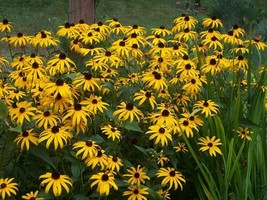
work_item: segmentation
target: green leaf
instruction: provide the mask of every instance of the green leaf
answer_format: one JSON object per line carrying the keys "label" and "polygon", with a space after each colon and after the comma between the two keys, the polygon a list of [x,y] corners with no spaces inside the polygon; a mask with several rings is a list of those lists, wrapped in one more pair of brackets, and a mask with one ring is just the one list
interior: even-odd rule
{"label": "green leaf", "polygon": [[100,135],[96,134],[97,135],[92,135],[90,138],[90,140],[92,140],[99,144],[105,142],[105,141]]}
{"label": "green leaf", "polygon": [[0,118],[6,118],[8,115],[8,108],[4,101],[0,100]]}
{"label": "green leaf", "polygon": [[150,188],[148,188],[149,195],[151,196],[153,200],[163,200],[163,197],[161,196],[152,189]]}
{"label": "green leaf", "polygon": [[74,198],[72,199],[77,200],[88,200],[88,197],[86,195],[82,194],[78,194],[72,197]]}
{"label": "green leaf", "polygon": [[131,122],[127,121],[126,122],[124,126],[125,129],[129,130],[143,133],[143,131],[140,127],[136,121]]}
{"label": "green leaf", "polygon": [[22,132],[22,126],[20,125],[17,126],[13,128],[10,128],[9,131],[15,132],[19,133]]}
{"label": "green leaf", "polygon": [[78,179],[80,177],[81,171],[80,167],[78,163],[74,163],[71,165],[71,169],[72,175],[74,179]]}
{"label": "green leaf", "polygon": [[146,156],[149,156],[149,151],[150,153],[152,149],[151,148],[147,149],[145,149],[142,147],[135,145],[134,144],[135,148],[136,148],[140,151]]}
{"label": "green leaf", "polygon": [[46,149],[43,147],[39,145],[40,146],[35,147],[37,146],[32,146],[30,149],[30,153],[46,162],[48,164],[55,169],[56,169],[56,167],[52,159],[49,155]]}
{"label": "green leaf", "polygon": [[260,125],[257,124],[253,122],[247,118],[243,118],[239,120],[239,125],[240,125],[247,128],[252,128],[252,129],[256,128],[260,128]]}

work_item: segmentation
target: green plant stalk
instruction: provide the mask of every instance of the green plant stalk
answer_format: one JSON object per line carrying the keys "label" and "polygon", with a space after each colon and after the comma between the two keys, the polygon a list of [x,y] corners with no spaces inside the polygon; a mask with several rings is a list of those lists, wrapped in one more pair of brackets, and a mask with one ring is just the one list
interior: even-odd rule
{"label": "green plant stalk", "polygon": [[[182,135],[184,140],[190,151],[200,170],[204,178],[208,185],[211,190],[212,194],[214,200],[218,199],[219,200],[219,199],[216,194],[214,190],[212,190],[213,186],[209,178],[207,173],[205,171],[201,163],[196,155],[194,151],[185,134],[183,133]],[[209,176],[212,177],[210,173],[209,172]]]}

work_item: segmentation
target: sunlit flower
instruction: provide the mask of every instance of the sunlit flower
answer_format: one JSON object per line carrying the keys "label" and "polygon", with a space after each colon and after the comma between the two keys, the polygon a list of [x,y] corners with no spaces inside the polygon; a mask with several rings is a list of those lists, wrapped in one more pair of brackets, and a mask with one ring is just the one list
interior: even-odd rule
{"label": "sunlit flower", "polygon": [[38,190],[34,192],[32,191],[22,196],[22,199],[27,200],[44,200],[44,198],[40,197],[38,197],[39,190],[38,192]]}
{"label": "sunlit flower", "polygon": [[57,150],[59,146],[62,149],[68,142],[72,137],[72,134],[68,131],[68,127],[62,126],[53,126],[52,128],[44,130],[44,131],[40,133],[39,140],[38,142],[40,143],[44,141],[46,141],[46,147],[48,150],[50,146],[53,142],[54,150]]}
{"label": "sunlit flower", "polygon": [[193,137],[194,135],[193,130],[194,130],[198,131],[197,127],[194,123],[190,123],[189,119],[185,118],[181,118],[179,121],[179,127],[185,134],[186,132],[186,136],[189,137]]}
{"label": "sunlit flower", "polygon": [[85,162],[85,163],[87,167],[91,167],[93,170],[96,166],[100,166],[100,170],[108,169],[107,168],[109,164],[108,163],[108,158],[104,150],[98,148],[97,155],[94,157],[87,157],[84,162]]}
{"label": "sunlit flower", "polygon": [[19,33],[15,36],[13,36],[9,38],[9,43],[15,46],[15,47],[18,46],[27,46],[25,45],[29,44],[30,40],[31,40],[30,36],[27,36],[22,33]]}
{"label": "sunlit flower", "polygon": [[162,72],[158,71],[148,71],[143,74],[142,81],[149,87],[151,87],[155,89],[155,90],[159,90],[166,89],[168,87],[166,78],[164,77]]}
{"label": "sunlit flower", "polygon": [[223,49],[223,45],[220,41],[220,38],[218,38],[214,36],[210,38],[209,37],[202,40],[203,45],[205,45],[209,47],[210,48],[218,49],[218,47],[221,49]]}
{"label": "sunlit flower", "polygon": [[91,112],[92,113],[95,115],[98,113],[103,113],[108,107],[110,105],[102,101],[102,97],[101,96],[91,95],[88,99],[84,100],[82,104],[86,106]]}
{"label": "sunlit flower", "polygon": [[115,53],[117,55],[123,58],[129,59],[130,55],[131,47],[127,42],[122,39],[119,40],[114,42],[110,48],[109,49],[110,51]]}
{"label": "sunlit flower", "polygon": [[99,192],[100,196],[106,195],[107,196],[108,196],[110,192],[110,188],[112,188],[112,187],[116,190],[118,190],[118,187],[115,182],[114,173],[112,172],[100,172],[91,176],[90,180],[94,180],[95,181],[91,184],[91,188],[96,185],[97,185],[97,192]]}
{"label": "sunlit flower", "polygon": [[57,125],[60,121],[59,117],[51,111],[47,110],[43,111],[37,111],[36,115],[32,118],[37,121],[34,123],[36,124],[38,128],[43,127],[45,128],[43,129],[47,129],[48,127],[49,126],[53,126]]}
{"label": "sunlit flower", "polygon": [[134,185],[129,187],[128,186],[128,190],[123,192],[123,196],[129,196],[128,199],[129,200],[146,200],[148,199],[144,196],[149,194],[148,189],[147,187],[142,187],[142,188],[136,185]]}
{"label": "sunlit flower", "polygon": [[91,158],[96,157],[98,153],[98,149],[100,148],[96,143],[95,141],[89,140],[87,141],[79,141],[73,144],[73,149],[78,149],[77,154],[76,152],[76,156],[79,156],[81,153],[82,155],[81,159],[84,160],[86,158]]}
{"label": "sunlit flower", "polygon": [[171,30],[174,34],[174,32],[178,32],[180,31],[188,28],[190,30],[194,28],[195,28],[195,27],[198,22],[193,16],[190,16],[182,14],[181,16],[174,19],[173,21],[175,24]]}
{"label": "sunlit flower", "polygon": [[211,139],[209,136],[206,136],[206,138],[203,137],[199,138],[200,143],[199,141],[198,143],[199,145],[203,145],[202,146],[199,150],[203,152],[208,150],[210,155],[216,157],[216,153],[218,153],[222,155],[222,153],[218,146],[223,144],[221,142],[220,144],[220,139],[216,139],[216,138],[214,135]]}
{"label": "sunlit flower", "polygon": [[157,189],[157,194],[158,194],[162,197],[167,200],[170,200],[171,199],[170,196],[169,190],[167,190],[159,189],[158,191]]}
{"label": "sunlit flower", "polygon": [[12,26],[12,22],[11,22],[6,19],[5,19],[1,22],[0,23],[0,32],[11,32],[11,30],[13,27]]}
{"label": "sunlit flower", "polygon": [[58,73],[63,74],[67,72],[72,72],[76,66],[76,65],[71,59],[67,57],[65,53],[61,53],[56,55],[55,56],[48,60],[47,64],[47,68],[46,68],[50,75],[53,76]]}
{"label": "sunlit flower", "polygon": [[18,108],[12,117],[12,120],[16,120],[17,124],[22,125],[25,120],[27,120],[29,122],[31,121],[31,117],[35,115],[35,111],[37,110],[36,107],[33,107],[31,102],[23,101],[24,102],[19,102],[17,105]]}
{"label": "sunlit flower", "polygon": [[126,42],[130,45],[128,46],[132,46],[133,44],[137,44],[139,46],[145,47],[147,44],[146,38],[142,35],[139,35],[135,33],[133,33],[127,38]]}
{"label": "sunlit flower", "polygon": [[118,119],[121,121],[125,121],[129,119],[130,119],[130,122],[133,122],[135,118],[138,122],[144,117],[144,116],[142,112],[131,103],[127,103],[127,105],[125,102],[121,102],[118,106],[117,108],[118,108],[114,113],[113,111],[113,116],[118,116]]}
{"label": "sunlit flower", "polygon": [[174,37],[174,39],[178,39],[179,41],[182,40],[186,41],[190,40],[194,40],[192,41],[196,40],[197,36],[197,32],[195,31],[190,30],[189,28],[185,28],[182,32],[177,33]]}
{"label": "sunlit flower", "polygon": [[7,196],[7,198],[8,198],[13,195],[16,195],[18,188],[17,189],[18,184],[13,182],[11,182],[15,179],[13,178],[1,178],[0,181],[0,195],[1,195],[3,200],[5,200]]}
{"label": "sunlit flower", "polygon": [[107,125],[101,128],[101,129],[104,134],[108,136],[108,138],[112,138],[113,141],[117,140],[115,139],[120,140],[121,138],[121,133],[117,128],[110,125]]}
{"label": "sunlit flower", "polygon": [[145,27],[143,27],[138,25],[134,25],[132,26],[127,26],[126,29],[126,33],[125,31],[126,36],[129,36],[134,33],[134,34],[139,35],[145,35],[146,31]]}
{"label": "sunlit flower", "polygon": [[206,101],[202,100],[203,101],[197,101],[194,105],[194,109],[199,109],[197,108],[201,109],[201,114],[205,114],[205,116],[206,118],[212,115],[212,111],[213,113],[217,113],[219,110],[218,105],[214,103],[214,102],[210,100]]}
{"label": "sunlit flower", "polygon": [[167,29],[163,26],[158,27],[160,28],[153,28],[151,29],[151,33],[155,35],[161,35],[163,37],[167,36],[165,35],[170,35],[173,33],[171,31]]}
{"label": "sunlit flower", "polygon": [[44,91],[46,93],[49,95],[53,95],[54,99],[55,98],[59,95],[58,94],[62,96],[63,97],[71,97],[72,95],[71,89],[70,86],[62,79],[60,78],[55,81],[56,82],[49,83],[45,86]]}
{"label": "sunlit flower", "polygon": [[165,107],[167,106],[160,104],[157,108],[158,111],[155,113],[151,114],[150,118],[152,122],[160,126],[165,124],[167,128],[168,127],[172,127],[178,124],[177,118],[174,112],[173,108],[169,107]]}
{"label": "sunlit flower", "polygon": [[150,180],[150,179],[146,174],[144,171],[144,168],[139,165],[136,167],[138,168],[132,167],[129,169],[127,169],[128,173],[129,174],[125,174],[122,176],[126,177],[130,177],[129,178],[127,182],[133,185],[133,184],[137,184],[135,185],[140,186],[141,182],[143,184],[145,184],[145,179]]}
{"label": "sunlit flower", "polygon": [[56,34],[58,35],[56,36],[63,37],[71,38],[75,38],[79,35],[79,31],[78,28],[73,25],[75,24],[71,24],[67,22],[66,22],[64,26],[58,26],[58,30],[59,29]]}
{"label": "sunlit flower", "polygon": [[163,150],[161,150],[157,158],[157,164],[161,164],[160,165],[162,168],[165,164],[165,162],[166,164],[169,160],[170,159],[163,154]]}
{"label": "sunlit flower", "polygon": [[236,36],[238,38],[246,36],[245,35],[245,30],[237,25],[236,23],[231,29],[232,32],[233,30],[233,36]]}
{"label": "sunlit flower", "polygon": [[51,36],[51,32],[47,31],[40,31],[42,32],[38,32],[35,36],[35,37],[32,38],[31,42],[35,48],[37,46],[43,47],[56,46],[57,46],[59,41],[59,40],[56,39]]}
{"label": "sunlit flower", "polygon": [[216,28],[223,27],[223,24],[221,20],[214,16],[210,18],[204,18],[202,22],[202,24],[204,27],[208,27],[210,26],[212,28]]}
{"label": "sunlit flower", "polygon": [[82,43],[89,45],[92,45],[98,43],[103,39],[103,35],[99,34],[97,34],[94,30],[90,29],[86,31],[81,34],[81,39]]}
{"label": "sunlit flower", "polygon": [[18,135],[14,141],[17,145],[20,145],[20,148],[22,151],[25,147],[26,148],[28,152],[30,148],[30,144],[33,144],[37,146],[38,144],[38,138],[34,132],[33,134],[33,129],[28,129],[30,130],[24,130]]}
{"label": "sunlit flower", "polygon": [[149,127],[149,131],[146,132],[146,134],[151,134],[149,138],[149,140],[152,140],[156,138],[155,143],[156,144],[158,144],[160,141],[162,146],[168,145],[168,140],[171,141],[172,141],[171,130],[170,128],[167,128],[163,125],[153,125]]}
{"label": "sunlit flower", "polygon": [[143,103],[147,101],[148,103],[149,101],[149,103],[153,110],[154,110],[154,109],[157,104],[156,99],[153,92],[151,91],[140,90],[139,92],[135,93],[134,97],[134,101],[139,101],[138,105],[141,106],[139,105],[143,105]]}
{"label": "sunlit flower", "polygon": [[163,36],[157,35],[148,35],[150,36],[146,37],[146,40],[149,41],[151,40],[151,44],[154,45],[154,46],[160,44],[158,43],[163,43],[165,46],[167,43],[167,41],[163,38],[161,37]]}
{"label": "sunlit flower", "polygon": [[120,167],[123,166],[122,161],[119,157],[110,155],[108,158],[108,165],[109,163],[108,168],[110,170],[115,171],[115,168],[118,173],[120,171]]}
{"label": "sunlit flower", "polygon": [[164,177],[161,183],[161,184],[163,187],[168,184],[169,185],[168,189],[170,189],[174,187],[174,190],[178,189],[180,186],[181,190],[183,189],[183,185],[182,184],[186,182],[184,177],[181,172],[177,171],[176,172],[174,168],[166,167],[168,168],[160,168],[157,173],[157,177]]}
{"label": "sunlit flower", "polygon": [[45,193],[47,193],[47,195],[52,187],[54,195],[57,197],[61,195],[62,193],[62,187],[68,194],[70,191],[70,187],[72,187],[72,182],[71,177],[70,179],[67,175],[63,175],[59,173],[61,172],[56,172],[50,173],[52,172],[47,172],[47,173],[40,176],[40,177],[38,178],[43,179],[40,185],[46,185],[45,189]]}

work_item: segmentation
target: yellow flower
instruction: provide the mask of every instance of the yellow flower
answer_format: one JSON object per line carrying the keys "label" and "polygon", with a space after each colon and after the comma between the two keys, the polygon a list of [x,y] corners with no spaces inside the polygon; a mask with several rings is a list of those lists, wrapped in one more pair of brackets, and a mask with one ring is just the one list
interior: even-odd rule
{"label": "yellow flower", "polygon": [[181,172],[177,171],[176,172],[174,168],[166,167],[168,168],[160,168],[157,173],[157,177],[164,177],[161,183],[161,184],[163,187],[168,184],[169,184],[168,190],[169,188],[170,190],[173,186],[175,191],[177,189],[180,187],[182,191],[183,188],[183,186],[182,184],[186,182],[184,177]]}
{"label": "yellow flower", "polygon": [[109,170],[114,171],[116,168],[117,173],[118,172],[120,171],[120,167],[123,166],[122,161],[121,159],[116,156],[114,156],[110,155],[108,158],[108,168]]}
{"label": "yellow flower", "polygon": [[38,192],[38,190],[34,192],[32,192],[32,191],[22,196],[22,199],[29,200],[44,200],[44,198],[38,197],[39,190]]}
{"label": "yellow flower", "polygon": [[57,46],[59,41],[59,40],[56,39],[51,36],[51,32],[47,31],[40,31],[42,32],[38,32],[35,36],[35,37],[32,38],[31,42],[35,48],[36,47],[38,46],[42,47]]}
{"label": "yellow flower", "polygon": [[211,139],[209,136],[206,136],[206,138],[203,137],[199,138],[199,140],[198,144],[204,146],[199,149],[199,150],[203,152],[209,150],[209,154],[216,157],[216,152],[222,155],[222,153],[220,149],[217,147],[220,145],[222,145],[222,143],[220,143],[220,139],[216,139],[216,138],[214,135]]}
{"label": "yellow flower", "polygon": [[166,127],[172,127],[178,124],[178,121],[173,109],[173,108],[165,106],[166,105],[160,104],[157,108],[158,111],[155,113],[151,114],[150,119],[152,122],[160,126],[162,125],[166,125]]}
{"label": "yellow flower", "polygon": [[60,37],[63,37],[72,38],[70,39],[75,38],[80,34],[78,28],[73,25],[75,24],[71,24],[67,22],[66,22],[64,26],[59,26],[58,28],[60,29],[57,31],[57,35]]}
{"label": "yellow flower", "polygon": [[154,111],[155,105],[157,105],[156,99],[153,93],[154,92],[149,91],[141,90],[139,92],[135,93],[134,97],[134,101],[138,101],[139,99],[139,101],[138,105],[140,106],[141,105],[145,102],[146,102],[147,100]]}
{"label": "yellow flower", "polygon": [[23,150],[25,146],[26,148],[29,152],[30,146],[31,142],[32,143],[37,146],[38,144],[38,138],[35,133],[32,133],[33,129],[28,129],[30,130],[25,130],[20,133],[16,138],[14,141],[14,142],[18,144],[17,145],[21,144],[20,145],[21,150]]}
{"label": "yellow flower", "polygon": [[128,200],[146,200],[148,199],[144,196],[149,194],[148,189],[147,187],[142,187],[142,188],[138,186],[134,185],[127,188],[130,190],[128,190],[123,192],[123,196],[128,196],[129,194]]}
{"label": "yellow flower", "polygon": [[34,113],[37,109],[34,107],[32,107],[31,102],[24,101],[17,104],[18,109],[15,111],[13,117],[12,115],[12,120],[16,120],[17,124],[22,125],[26,119],[29,123],[31,121],[30,117],[34,116],[36,114]]}
{"label": "yellow flower", "polygon": [[90,140],[86,141],[79,141],[73,144],[73,149],[79,149],[76,154],[76,156],[79,156],[81,153],[82,155],[81,159],[83,160],[87,158],[91,158],[96,157],[98,153],[98,149],[100,148],[96,143],[95,141]]}
{"label": "yellow flower", "polygon": [[206,101],[202,100],[203,101],[197,101],[194,105],[194,109],[199,109],[201,110],[201,114],[205,114],[205,116],[206,118],[212,115],[212,111],[213,113],[217,113],[219,110],[218,105],[214,103],[214,102],[210,100]]}
{"label": "yellow flower", "polygon": [[155,143],[156,144],[158,144],[160,141],[162,146],[168,145],[168,138],[171,142],[172,141],[171,130],[170,128],[166,128],[166,126],[164,125],[154,125],[149,127],[149,131],[146,132],[146,134],[151,134],[151,137],[150,135],[149,140],[154,140],[152,139],[156,138]]}
{"label": "yellow flower", "polygon": [[12,22],[10,22],[6,19],[5,19],[1,22],[0,23],[0,32],[11,32],[12,26]]}
{"label": "yellow flower", "polygon": [[46,111],[37,111],[37,114],[32,118],[37,121],[34,123],[36,124],[38,128],[43,127],[45,128],[43,129],[47,129],[48,127],[49,126],[53,126],[57,125],[60,121],[59,117],[55,114],[52,112],[48,110],[44,110]]}
{"label": "yellow flower", "polygon": [[140,26],[136,25],[132,25],[134,26],[127,26],[126,29],[126,36],[129,36],[134,33],[134,34],[139,35],[145,35],[146,31],[145,27]]}
{"label": "yellow flower", "polygon": [[71,178],[70,178],[66,175],[62,175],[58,172],[52,172],[54,173],[48,172],[47,173],[40,176],[39,178],[45,180],[42,180],[41,185],[43,185],[47,184],[45,188],[45,193],[49,193],[49,191],[51,188],[51,187],[53,188],[53,192],[56,197],[60,196],[62,192],[62,188],[64,188],[68,194],[70,190],[69,186],[70,187],[72,187],[72,182]]}
{"label": "yellow flower", "polygon": [[47,96],[53,95],[54,98],[57,98],[58,94],[60,94],[60,96],[65,97],[71,97],[72,95],[71,89],[69,85],[66,83],[65,82],[63,79],[59,78],[60,79],[57,79],[55,83],[49,83],[45,86],[44,91],[46,95],[47,93]]}
{"label": "yellow flower", "polygon": [[143,74],[142,80],[148,87],[152,87],[154,89],[158,91],[161,90],[167,89],[168,87],[166,78],[164,77],[162,72],[158,71],[148,71]]}
{"label": "yellow flower", "polygon": [[82,104],[86,105],[86,106],[92,113],[96,115],[96,114],[100,112],[101,113],[103,113],[105,109],[106,110],[108,109],[106,108],[110,105],[102,101],[102,97],[101,96],[91,95],[89,99],[84,100]]}
{"label": "yellow flower", "polygon": [[12,195],[16,195],[16,190],[18,190],[17,185],[18,185],[17,183],[13,183],[14,178],[9,178],[11,179],[7,178],[1,178],[0,181],[0,195],[1,195],[3,200],[7,199],[6,198],[6,197],[10,197]]}
{"label": "yellow flower", "polygon": [[251,133],[252,135],[253,131],[251,131],[247,128],[245,128],[239,127],[237,131],[239,137],[241,137],[243,139],[247,139],[249,141],[253,140],[252,139],[250,136]]}
{"label": "yellow flower", "polygon": [[186,149],[185,143],[182,143],[178,142],[178,146],[175,146],[174,148],[176,153],[177,151],[177,153],[181,152],[185,153],[188,152],[187,147]]}
{"label": "yellow flower", "polygon": [[93,175],[90,179],[91,180],[96,180],[91,184],[91,188],[96,185],[97,185],[97,192],[101,193],[100,194],[100,196],[104,195],[108,196],[110,192],[110,188],[112,187],[116,190],[118,190],[118,186],[116,185],[114,176],[114,172],[100,172],[98,173]]}
{"label": "yellow flower", "polygon": [[221,20],[214,16],[210,18],[204,18],[202,22],[202,24],[204,27],[208,27],[210,26],[212,28],[216,28],[223,27],[223,24]]}
{"label": "yellow flower", "polygon": [[84,162],[85,162],[86,166],[88,166],[88,167],[90,166],[93,170],[96,166],[100,166],[100,170],[103,170],[107,168],[109,164],[108,163],[108,158],[104,150],[99,148],[98,147],[97,155],[94,157],[87,157]]}
{"label": "yellow flower", "polygon": [[109,137],[107,138],[112,138],[113,141],[117,140],[116,139],[120,140],[121,138],[121,134],[119,130],[117,128],[110,125],[107,125],[101,128],[101,129],[103,133]]}
{"label": "yellow flower", "polygon": [[113,116],[118,116],[119,121],[125,121],[129,119],[130,119],[130,122],[133,122],[135,118],[139,123],[141,117],[142,119],[144,116],[142,112],[138,109],[131,103],[127,103],[127,105],[125,102],[121,102],[119,106],[118,104],[118,111],[117,109],[114,113],[113,111]]}
{"label": "yellow flower", "polygon": [[146,174],[144,171],[144,167],[143,169],[140,164],[139,166],[138,164],[137,168],[133,167],[132,167],[129,169],[126,170],[130,173],[129,174],[125,174],[122,176],[129,177],[128,181],[127,182],[133,185],[136,184],[138,186],[140,186],[141,182],[143,184],[145,184],[145,179],[150,180],[150,179]]}
{"label": "yellow flower", "polygon": [[62,149],[68,142],[72,137],[72,134],[66,130],[69,128],[62,126],[54,126],[50,129],[47,129],[42,132],[39,137],[39,143],[46,141],[46,147],[48,150],[50,146],[53,141],[54,146],[54,150],[57,150],[59,146]]}
{"label": "yellow flower", "polygon": [[173,33],[171,31],[167,29],[163,26],[158,27],[160,28],[153,28],[151,29],[151,33],[155,35],[161,35],[163,37],[167,36],[165,35],[170,35]]}
{"label": "yellow flower", "polygon": [[9,38],[9,43],[15,46],[15,47],[18,46],[25,46],[29,43],[31,38],[30,37],[23,34],[24,33],[19,33],[15,36],[13,36]]}

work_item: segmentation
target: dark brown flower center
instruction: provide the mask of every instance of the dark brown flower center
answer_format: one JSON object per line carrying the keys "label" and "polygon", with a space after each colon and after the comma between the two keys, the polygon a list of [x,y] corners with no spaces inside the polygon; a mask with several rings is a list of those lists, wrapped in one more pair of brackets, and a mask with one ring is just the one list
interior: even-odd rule
{"label": "dark brown flower center", "polygon": [[93,146],[93,142],[91,140],[87,140],[89,141],[86,141],[86,146],[91,147]]}
{"label": "dark brown flower center", "polygon": [[239,28],[237,24],[236,23],[233,27],[234,30],[235,28],[235,30]]}
{"label": "dark brown flower center", "polygon": [[184,120],[183,123],[184,126],[188,126],[189,124],[190,123],[186,120]]}
{"label": "dark brown flower center", "polygon": [[6,19],[5,19],[1,22],[3,22],[3,25],[7,25],[8,24],[8,20]]}
{"label": "dark brown flower center", "polygon": [[23,37],[23,34],[22,33],[18,33],[17,36],[18,38]]}
{"label": "dark brown flower center", "polygon": [[97,153],[97,157],[102,157],[103,154],[100,149]]}
{"label": "dark brown flower center", "polygon": [[162,63],[164,61],[162,57],[159,57],[158,60],[159,63]]}
{"label": "dark brown flower center", "polygon": [[22,108],[21,107],[19,111],[21,112],[19,113],[23,113],[27,110],[23,107]]}
{"label": "dark brown flower center", "polygon": [[213,145],[213,143],[209,142],[207,145],[210,147],[214,146]]}
{"label": "dark brown flower center", "polygon": [[70,23],[66,22],[68,23],[65,23],[65,28],[70,28]]}
{"label": "dark brown flower center", "polygon": [[173,46],[173,50],[178,50],[179,48],[180,47],[176,44],[174,45]]}
{"label": "dark brown flower center", "polygon": [[148,99],[149,98],[152,96],[151,92],[146,92],[145,95]]}
{"label": "dark brown flower center", "polygon": [[136,33],[132,33],[131,36],[131,38],[137,38],[137,34]]}
{"label": "dark brown flower center", "polygon": [[32,197],[28,200],[36,200],[36,198],[34,197]]}
{"label": "dark brown flower center", "polygon": [[210,65],[216,65],[216,60],[215,59],[211,59],[210,61]]}
{"label": "dark brown flower center", "polygon": [[214,16],[211,18],[213,21],[217,20],[217,18],[218,17]]}
{"label": "dark brown flower center", "polygon": [[189,63],[185,65],[185,69],[190,70],[191,68],[191,63],[190,65]]}
{"label": "dark brown flower center", "polygon": [[82,110],[82,105],[78,103],[74,105],[74,110],[78,111]]}
{"label": "dark brown flower center", "polygon": [[209,104],[206,100],[203,104],[204,107],[209,107]]}
{"label": "dark brown flower center", "polygon": [[160,48],[164,48],[164,44],[161,42],[159,43],[158,44],[159,49]]}
{"label": "dark brown flower center", "polygon": [[190,20],[189,16],[185,16],[184,19],[184,21],[189,21]]}
{"label": "dark brown flower center", "polygon": [[98,22],[98,26],[102,26],[104,24],[102,22]]}
{"label": "dark brown flower center", "polygon": [[92,102],[93,104],[97,104],[99,102],[95,99],[93,99]]}
{"label": "dark brown flower center", "polygon": [[184,31],[184,33],[189,33],[190,32],[189,28],[185,28]]}
{"label": "dark brown flower center", "polygon": [[189,119],[190,121],[194,121],[194,116],[190,116]]}
{"label": "dark brown flower center", "polygon": [[138,29],[138,25],[133,25],[133,27],[132,25],[133,29]]}
{"label": "dark brown flower center", "polygon": [[241,55],[239,55],[238,58],[238,60],[244,60],[244,57]]}
{"label": "dark brown flower center", "polygon": [[132,47],[134,49],[138,49],[138,45],[137,44],[133,44]]}
{"label": "dark brown flower center", "polygon": [[169,172],[169,175],[172,177],[174,177],[176,174],[174,170],[173,170]]}
{"label": "dark brown flower center", "polygon": [[160,127],[158,131],[160,134],[164,134],[165,133],[165,129],[161,127],[161,129]]}
{"label": "dark brown flower center", "polygon": [[63,86],[64,82],[64,80],[62,79],[57,79],[56,84],[58,86]]}
{"label": "dark brown flower center", "polygon": [[46,117],[50,116],[50,112],[49,111],[45,111],[43,114],[44,117]]}
{"label": "dark brown flower center", "polygon": [[137,171],[134,175],[135,178],[139,178],[140,176],[140,175]]}
{"label": "dark brown flower center", "polygon": [[161,115],[165,117],[169,116],[170,112],[166,109],[164,110],[163,110],[161,114],[163,114]]}
{"label": "dark brown flower center", "polygon": [[137,195],[138,193],[139,195],[139,190],[137,189],[136,189],[132,192]]}
{"label": "dark brown flower center", "polygon": [[118,160],[118,159],[115,155],[112,159],[113,162],[117,162]]}
{"label": "dark brown flower center", "polygon": [[33,62],[32,67],[33,69],[37,69],[39,66],[40,65],[36,62]]}
{"label": "dark brown flower center", "polygon": [[52,175],[52,179],[57,180],[60,178],[60,173],[58,172],[53,172]]}
{"label": "dark brown flower center", "polygon": [[210,39],[213,41],[217,41],[218,40],[216,36],[214,36]]}
{"label": "dark brown flower center", "polygon": [[188,55],[184,55],[182,58],[184,59],[182,60],[188,60],[189,59]]}
{"label": "dark brown flower center", "polygon": [[105,56],[110,57],[111,56],[111,52],[110,51],[106,51],[105,54]]}
{"label": "dark brown flower center", "polygon": [[161,38],[161,36],[157,34],[156,36],[155,34],[155,38]]}
{"label": "dark brown flower center", "polygon": [[214,31],[211,27],[208,31],[209,33],[213,33]]}
{"label": "dark brown flower center", "polygon": [[51,133],[55,133],[54,134],[59,132],[59,126],[53,126],[51,130],[53,132]]}
{"label": "dark brown flower center", "polygon": [[23,56],[22,58],[21,56],[19,59],[20,62],[24,60]]}
{"label": "dark brown flower center", "polygon": [[41,38],[47,38],[47,34],[43,33],[41,33]]}
{"label": "dark brown flower center", "polygon": [[90,32],[86,35],[89,37],[92,37],[93,36],[92,32]]}
{"label": "dark brown flower center", "polygon": [[161,74],[160,74],[157,72],[152,73],[154,74],[154,78],[158,80],[162,79],[161,78]]}
{"label": "dark brown flower center", "polygon": [[233,31],[229,30],[231,31],[227,31],[229,32],[227,33],[229,36],[233,36]]}
{"label": "dark brown flower center", "polygon": [[126,106],[126,110],[130,111],[133,110],[134,106],[132,103],[128,103]]}
{"label": "dark brown flower center", "polygon": [[5,183],[3,183],[0,185],[0,189],[2,189],[6,188],[7,184]]}
{"label": "dark brown flower center", "polygon": [[108,181],[109,180],[109,176],[107,174],[103,174],[101,180],[104,181]]}
{"label": "dark brown flower center", "polygon": [[86,73],[85,72],[84,77],[86,80],[91,80],[92,78],[92,74],[88,73]]}
{"label": "dark brown flower center", "polygon": [[28,137],[29,135],[28,131],[24,130],[22,133],[23,138],[24,137]]}
{"label": "dark brown flower center", "polygon": [[116,128],[112,127],[111,130],[112,132],[116,132]]}
{"label": "dark brown flower center", "polygon": [[119,46],[123,46],[124,47],[125,46],[125,42],[123,41],[122,40],[119,44]]}
{"label": "dark brown flower center", "polygon": [[66,57],[65,53],[60,53],[59,58],[59,59],[63,60],[67,58]]}
{"label": "dark brown flower center", "polygon": [[196,82],[196,80],[192,78],[190,82],[193,84],[197,83]]}

